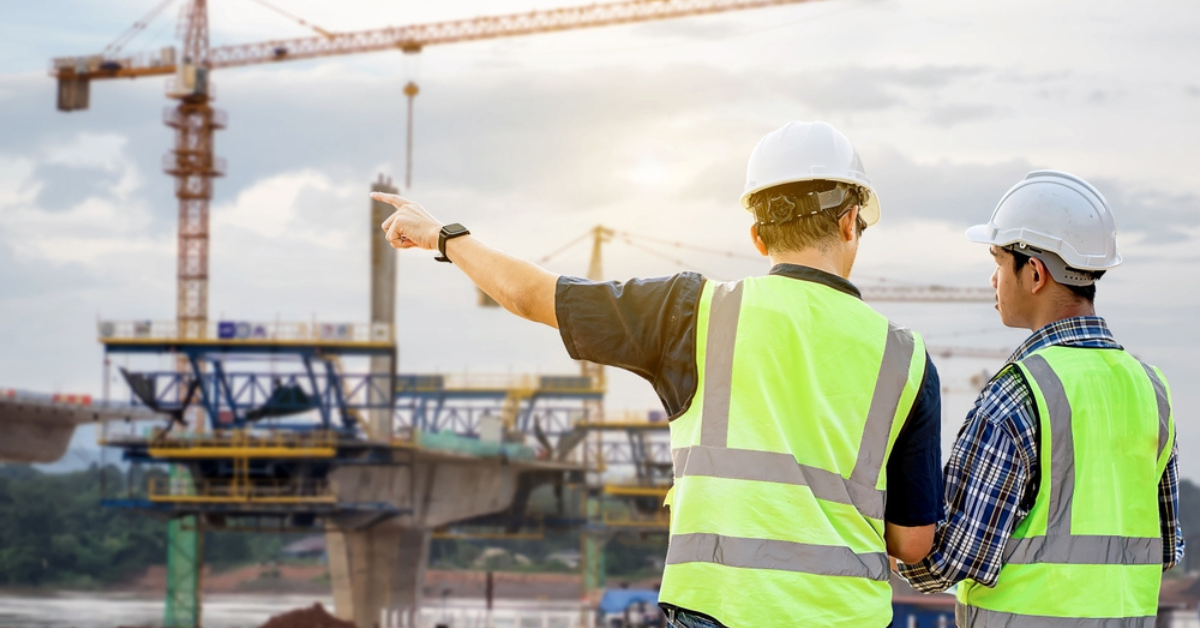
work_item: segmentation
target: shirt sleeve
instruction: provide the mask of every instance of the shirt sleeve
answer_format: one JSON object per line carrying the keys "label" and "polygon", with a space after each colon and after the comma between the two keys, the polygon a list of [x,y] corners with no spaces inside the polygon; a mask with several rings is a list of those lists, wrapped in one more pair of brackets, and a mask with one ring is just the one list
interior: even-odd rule
{"label": "shirt sleeve", "polygon": [[993,381],[981,394],[966,420],[953,449],[945,471],[945,518],[937,527],[931,554],[914,565],[899,564],[899,572],[915,589],[928,593],[942,591],[963,580],[970,579],[986,586],[994,586],[1002,565],[1003,549],[1014,528],[1024,515],[1021,509],[1037,453],[1032,427],[1036,421],[1031,397],[1020,374],[1011,369]]}
{"label": "shirt sleeve", "polygon": [[1178,444],[1177,440],[1173,445],[1166,469],[1160,481],[1159,490],[1160,521],[1163,544],[1163,570],[1166,571],[1181,563],[1185,552],[1185,544],[1179,519],[1178,470]]}
{"label": "shirt sleeve", "polygon": [[669,416],[676,416],[686,410],[697,387],[698,374],[695,364],[696,313],[705,278],[696,273],[686,272],[674,276],[614,282],[596,282],[574,277],[560,276],[556,290],[556,314],[563,343],[572,359],[590,361],[627,370],[641,376],[653,385]]}
{"label": "shirt sleeve", "polygon": [[927,353],[926,364],[921,387],[911,410],[898,436],[887,464],[887,499],[885,521],[899,526],[916,527],[937,523],[941,518],[943,511],[942,497],[943,491],[941,456],[941,412],[940,381],[937,371]]}

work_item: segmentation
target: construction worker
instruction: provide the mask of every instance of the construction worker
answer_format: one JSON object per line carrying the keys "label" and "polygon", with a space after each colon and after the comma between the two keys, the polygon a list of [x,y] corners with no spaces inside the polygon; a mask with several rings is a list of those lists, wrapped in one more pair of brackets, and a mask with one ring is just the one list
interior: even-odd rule
{"label": "construction worker", "polygon": [[765,136],[751,154],[742,206],[754,215],[749,240],[773,264],[768,275],[722,284],[690,271],[664,278],[601,282],[558,276],[489,247],[458,225],[444,226],[420,206],[397,196],[372,194],[398,208],[382,226],[394,247],[437,249],[501,305],[522,317],[558,328],[570,356],[630,370],[651,382],[669,415],[675,482],[670,495],[670,540],[659,598],[672,626],[689,628],[782,626],[884,628],[892,618],[888,554],[913,563],[928,552],[941,508],[939,382],[919,335],[890,322],[864,303],[849,278],[863,229],[879,221],[879,200],[850,141],[829,124],[793,122]]}
{"label": "construction worker", "polygon": [[1002,324],[1033,331],[980,394],[961,431],[945,471],[947,520],[938,526],[933,552],[913,565],[900,565],[900,573],[921,592],[941,591],[957,583],[959,627],[1154,627],[1162,572],[1178,564],[1185,548],[1178,519],[1177,450],[1168,386],[1162,372],[1127,354],[1094,310],[1095,281],[1119,263],[1114,218],[1106,200],[1092,185],[1070,174],[1050,170],[1031,173],[1004,194],[988,223],[967,230],[968,239],[989,245],[996,267],[992,280]]}

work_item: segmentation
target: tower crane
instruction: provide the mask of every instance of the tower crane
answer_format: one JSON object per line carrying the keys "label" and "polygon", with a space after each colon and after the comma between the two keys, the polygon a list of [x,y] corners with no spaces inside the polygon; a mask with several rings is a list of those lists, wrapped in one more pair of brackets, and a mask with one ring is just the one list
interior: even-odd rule
{"label": "tower crane", "polygon": [[[269,63],[391,50],[414,53],[430,46],[676,18],[814,1],[810,0],[632,0],[449,21],[335,33],[316,28],[318,36],[214,47],[209,47],[208,0],[188,0],[179,25],[182,45],[178,55],[172,46],[156,53],[119,57],[120,46],[110,46],[102,54],[54,58],[50,74],[58,80],[57,109],[67,112],[88,109],[91,81],[171,75],[166,93],[180,103],[165,112],[164,123],[175,131],[175,148],[163,160],[164,171],[176,178],[176,195],[179,205],[177,279],[177,337],[190,339],[203,338],[207,333],[209,213],[213,179],[226,173],[225,161],[214,155],[214,133],[226,126],[227,114],[210,106],[214,96],[210,73],[214,70]],[[142,20],[121,37],[125,39],[145,27]],[[410,106],[417,87],[411,84],[404,89]],[[152,14],[162,11],[163,3],[156,6]]]}

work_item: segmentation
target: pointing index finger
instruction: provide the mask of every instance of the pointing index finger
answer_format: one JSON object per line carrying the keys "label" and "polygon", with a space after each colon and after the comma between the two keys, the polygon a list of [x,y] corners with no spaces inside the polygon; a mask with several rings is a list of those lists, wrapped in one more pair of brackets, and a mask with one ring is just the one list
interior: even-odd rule
{"label": "pointing index finger", "polygon": [[388,203],[398,208],[408,202],[406,199],[398,195],[379,192],[371,192],[370,197],[374,200]]}

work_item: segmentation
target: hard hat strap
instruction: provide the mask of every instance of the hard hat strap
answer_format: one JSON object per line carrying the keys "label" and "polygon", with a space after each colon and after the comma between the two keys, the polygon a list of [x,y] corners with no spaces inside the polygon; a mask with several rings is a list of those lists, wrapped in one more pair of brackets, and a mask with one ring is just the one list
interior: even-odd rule
{"label": "hard hat strap", "polygon": [[826,191],[813,191],[797,194],[784,192],[768,197],[754,206],[754,212],[759,225],[778,225],[819,214],[827,210],[840,207],[846,202],[848,194],[848,186],[839,183],[833,189]]}
{"label": "hard hat strap", "polygon": [[1030,246],[1024,243],[1018,242],[1005,247],[1008,251],[1036,258],[1041,261],[1055,281],[1061,284],[1073,286],[1085,286],[1094,284],[1098,277],[1092,272],[1069,267],[1057,254]]}

